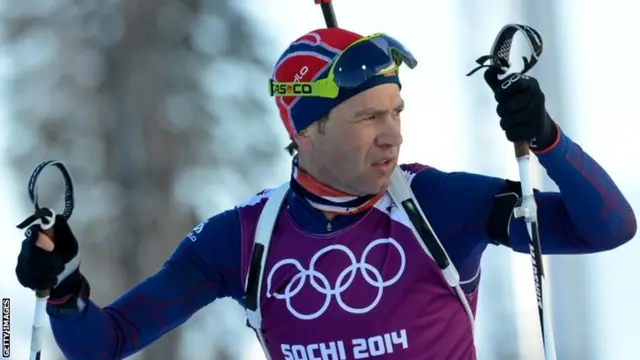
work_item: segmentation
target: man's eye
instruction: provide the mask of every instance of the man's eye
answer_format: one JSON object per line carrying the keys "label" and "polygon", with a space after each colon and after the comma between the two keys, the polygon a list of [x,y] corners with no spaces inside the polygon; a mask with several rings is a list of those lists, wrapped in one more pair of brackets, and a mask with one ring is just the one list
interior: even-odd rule
{"label": "man's eye", "polygon": [[359,122],[372,121],[376,119],[377,117],[377,115],[370,115],[368,116],[364,116],[360,117],[355,121]]}

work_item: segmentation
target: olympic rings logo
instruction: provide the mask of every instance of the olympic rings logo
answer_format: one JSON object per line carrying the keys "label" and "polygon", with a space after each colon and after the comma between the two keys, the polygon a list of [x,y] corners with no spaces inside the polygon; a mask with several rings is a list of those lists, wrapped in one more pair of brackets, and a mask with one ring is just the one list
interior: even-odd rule
{"label": "olympic rings logo", "polygon": [[[318,251],[312,258],[309,265],[309,269],[305,269],[296,259],[284,259],[275,264],[267,278],[267,289],[266,296],[281,300],[285,300],[287,308],[296,318],[303,320],[312,320],[321,316],[328,308],[334,295],[339,307],[345,311],[354,314],[365,314],[374,308],[381,300],[384,288],[391,286],[399,280],[405,270],[406,262],[406,256],[401,246],[394,238],[383,238],[371,242],[364,250],[358,261],[355,255],[347,246],[337,244],[328,246]],[[383,244],[390,244],[399,252],[401,263],[395,276],[388,280],[384,280],[379,270],[367,262],[367,256],[372,249]],[[341,294],[351,286],[358,272],[359,272],[368,284],[377,288],[377,294],[371,304],[361,308],[353,307],[345,303]],[[316,270],[316,263],[321,256],[332,251],[339,251],[347,255],[352,263],[340,273],[334,284],[331,284],[325,275]],[[307,280],[314,289],[325,296],[324,302],[320,309],[310,314],[304,314],[294,309],[290,300],[297,295],[306,284]],[[286,286],[283,293],[271,292],[272,279],[277,270],[284,265],[293,265],[299,271]]]}

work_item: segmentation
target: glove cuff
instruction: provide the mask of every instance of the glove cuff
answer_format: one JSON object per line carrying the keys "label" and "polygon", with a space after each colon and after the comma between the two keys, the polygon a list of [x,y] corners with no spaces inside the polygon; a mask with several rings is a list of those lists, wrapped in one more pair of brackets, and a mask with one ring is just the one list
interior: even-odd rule
{"label": "glove cuff", "polygon": [[77,313],[82,311],[87,304],[90,294],[90,287],[88,282],[84,276],[77,269],[53,289],[47,302],[47,312],[52,315],[61,315]]}
{"label": "glove cuff", "polygon": [[545,114],[546,116],[545,124],[541,132],[540,136],[536,137],[535,141],[530,144],[530,149],[538,153],[547,151],[558,143],[560,138],[560,132],[558,126],[548,114]]}

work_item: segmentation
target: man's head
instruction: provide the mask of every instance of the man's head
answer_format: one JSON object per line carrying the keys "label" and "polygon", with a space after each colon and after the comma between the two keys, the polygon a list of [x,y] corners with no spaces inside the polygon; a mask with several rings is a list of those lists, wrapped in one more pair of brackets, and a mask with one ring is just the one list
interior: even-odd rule
{"label": "man's head", "polygon": [[[385,191],[389,184],[389,178],[396,165],[401,139],[399,114],[404,106],[400,93],[400,85],[398,76],[394,73],[390,75],[373,77],[355,88],[340,89],[337,98],[309,97],[275,97],[281,117],[298,153],[300,166],[318,180],[331,187],[356,195],[374,194]],[[333,62],[346,48],[363,36],[345,30],[332,28],[316,30],[294,41],[281,57],[274,70],[273,79],[279,82],[308,82],[326,78]]]}

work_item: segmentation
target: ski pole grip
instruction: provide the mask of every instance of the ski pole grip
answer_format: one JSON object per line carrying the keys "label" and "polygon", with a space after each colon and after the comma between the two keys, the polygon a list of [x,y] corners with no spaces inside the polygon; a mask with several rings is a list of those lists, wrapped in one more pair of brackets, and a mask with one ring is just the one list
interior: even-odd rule
{"label": "ski pole grip", "polygon": [[47,289],[43,290],[37,290],[35,293],[37,298],[45,298],[49,297],[50,291],[50,289]]}
{"label": "ski pole grip", "polygon": [[516,158],[519,158],[527,156],[530,154],[530,151],[528,142],[524,141],[514,142],[514,146],[515,154]]}
{"label": "ski pole grip", "polygon": [[[73,181],[69,172],[65,165],[61,162],[56,160],[48,160],[38,165],[32,173],[28,183],[28,193],[35,210],[35,214],[31,216],[17,226],[22,230],[35,223],[40,223],[43,235],[38,234],[39,237],[36,242],[36,245],[47,251],[53,251],[54,233],[54,226],[56,215],[51,209],[40,208],[38,200],[37,185],[39,177],[44,169],[50,166],[57,168],[62,175],[65,185],[64,201],[65,205],[62,215],[67,221],[73,212],[75,203],[74,198],[74,188]],[[47,298],[50,294],[50,289],[35,290],[36,297],[40,299]],[[39,213],[43,210],[49,211],[46,215]]]}

